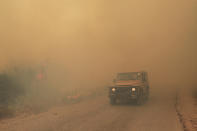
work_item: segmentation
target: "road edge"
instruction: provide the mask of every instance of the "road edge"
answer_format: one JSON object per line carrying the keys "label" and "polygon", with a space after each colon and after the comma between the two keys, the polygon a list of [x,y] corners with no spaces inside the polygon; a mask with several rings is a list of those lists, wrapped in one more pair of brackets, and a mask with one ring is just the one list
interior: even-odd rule
{"label": "road edge", "polygon": [[176,93],[175,104],[175,109],[178,116],[178,117],[183,129],[183,131],[196,131],[193,127],[193,126],[189,118],[188,119],[186,115],[185,115],[183,110],[181,110],[181,100],[182,100],[180,96],[180,92],[178,92]]}

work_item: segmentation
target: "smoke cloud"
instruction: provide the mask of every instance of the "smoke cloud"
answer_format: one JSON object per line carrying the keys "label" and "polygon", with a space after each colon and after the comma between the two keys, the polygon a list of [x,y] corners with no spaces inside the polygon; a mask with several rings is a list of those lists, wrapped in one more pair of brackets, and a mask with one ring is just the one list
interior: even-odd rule
{"label": "smoke cloud", "polygon": [[195,77],[197,73],[196,50],[196,7],[196,1],[192,0],[188,1],[168,0],[163,1],[153,0],[131,0],[120,1],[104,0],[58,0],[1,0],[0,5],[0,14],[1,18],[0,27],[0,67],[2,71],[10,65],[23,64],[30,65],[35,64],[39,64],[44,62],[48,63],[56,74],[57,78],[65,80],[68,86],[75,88],[92,88],[96,86],[105,86],[109,85],[112,79],[117,72],[133,71],[140,70],[148,70],[151,84],[153,88],[161,88],[171,86],[192,86],[196,84]]}

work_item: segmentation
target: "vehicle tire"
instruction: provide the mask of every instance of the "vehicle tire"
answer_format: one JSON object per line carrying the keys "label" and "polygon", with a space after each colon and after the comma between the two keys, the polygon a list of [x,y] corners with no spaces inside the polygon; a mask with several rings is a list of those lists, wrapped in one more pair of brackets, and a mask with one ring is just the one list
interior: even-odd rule
{"label": "vehicle tire", "polygon": [[149,86],[147,92],[145,99],[147,102],[149,98]]}
{"label": "vehicle tire", "polygon": [[142,105],[143,104],[145,99],[141,93],[140,92],[140,96],[137,98],[136,103],[138,105]]}
{"label": "vehicle tire", "polygon": [[148,93],[145,99],[147,102],[149,98],[149,95]]}
{"label": "vehicle tire", "polygon": [[138,105],[142,105],[143,103],[141,98],[138,98],[136,101],[137,106]]}
{"label": "vehicle tire", "polygon": [[116,103],[116,99],[114,98],[110,98],[110,103],[111,105],[115,105]]}

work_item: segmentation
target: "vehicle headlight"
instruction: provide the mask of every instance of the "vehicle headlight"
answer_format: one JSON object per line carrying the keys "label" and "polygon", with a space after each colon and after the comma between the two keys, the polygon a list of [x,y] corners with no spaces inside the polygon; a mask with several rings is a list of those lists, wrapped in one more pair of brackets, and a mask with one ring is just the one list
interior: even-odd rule
{"label": "vehicle headlight", "polygon": [[117,90],[114,88],[112,88],[112,91],[115,92]]}
{"label": "vehicle headlight", "polygon": [[136,88],[132,88],[133,93],[135,90],[136,92]]}

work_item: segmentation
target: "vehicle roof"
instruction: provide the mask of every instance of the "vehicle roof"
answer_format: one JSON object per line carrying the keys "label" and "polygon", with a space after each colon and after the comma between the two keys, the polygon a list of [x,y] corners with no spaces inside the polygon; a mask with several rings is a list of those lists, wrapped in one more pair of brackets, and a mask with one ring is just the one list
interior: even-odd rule
{"label": "vehicle roof", "polygon": [[135,71],[131,72],[120,72],[117,74],[121,74],[134,73],[138,73],[147,72],[145,71]]}

